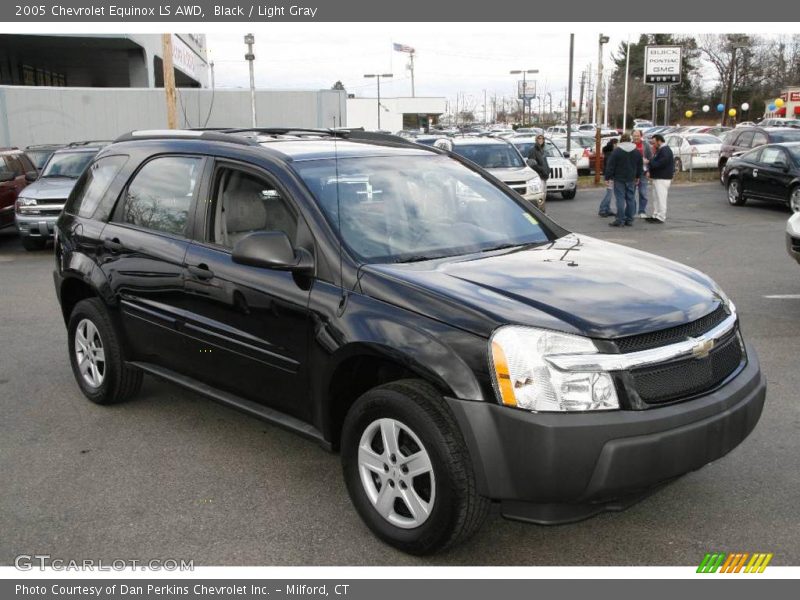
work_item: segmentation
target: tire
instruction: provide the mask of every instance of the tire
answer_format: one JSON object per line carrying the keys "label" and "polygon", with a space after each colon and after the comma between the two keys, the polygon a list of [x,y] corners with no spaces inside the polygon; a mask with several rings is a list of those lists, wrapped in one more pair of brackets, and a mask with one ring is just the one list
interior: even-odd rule
{"label": "tire", "polygon": [[[474,475],[466,444],[451,412],[436,389],[425,381],[408,379],[373,388],[358,399],[346,415],[342,437],[342,463],[345,482],[352,501],[361,518],[377,537],[400,550],[417,555],[431,554],[466,540],[480,528],[488,512],[490,501],[478,494]],[[420,476],[412,477],[403,470],[407,457],[416,457],[414,462],[423,465]],[[392,462],[391,446],[383,442],[386,434],[396,441],[396,462]],[[415,512],[405,498],[416,499]],[[389,494],[381,512],[382,492]]]}
{"label": "tire", "polygon": [[683,171],[682,164],[682,160],[679,158],[675,158],[674,163],[674,170],[678,172],[682,172]]}
{"label": "tire", "polygon": [[794,213],[800,212],[800,185],[796,185],[790,190],[789,197],[787,203],[788,208]]}
{"label": "tire", "polygon": [[43,250],[45,247],[47,242],[46,238],[26,236],[21,237],[22,244],[24,249],[28,251],[36,251]]}
{"label": "tire", "polygon": [[734,177],[729,179],[727,185],[727,194],[729,203],[734,206],[743,206],[746,201],[742,194],[741,184],[738,178]]}
{"label": "tire", "polygon": [[577,190],[573,189],[573,190],[564,191],[563,190],[561,194],[563,199],[568,199],[566,200],[575,199]]}
{"label": "tire", "polygon": [[[121,402],[137,394],[142,384],[142,372],[125,364],[119,336],[102,301],[95,297],[78,302],[70,315],[68,326],[68,350],[73,373],[81,390],[90,401],[101,405]],[[101,353],[97,352],[98,347],[103,352],[100,360]],[[86,355],[89,360],[81,360]]]}

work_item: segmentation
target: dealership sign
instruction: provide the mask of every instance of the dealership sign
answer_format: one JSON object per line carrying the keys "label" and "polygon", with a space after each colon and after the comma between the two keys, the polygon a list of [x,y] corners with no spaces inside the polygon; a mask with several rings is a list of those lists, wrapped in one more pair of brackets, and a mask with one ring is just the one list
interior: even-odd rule
{"label": "dealership sign", "polygon": [[645,83],[650,84],[681,84],[682,46],[646,46],[645,51]]}
{"label": "dealership sign", "polygon": [[527,100],[536,97],[536,80],[518,80],[518,98],[520,99]]}

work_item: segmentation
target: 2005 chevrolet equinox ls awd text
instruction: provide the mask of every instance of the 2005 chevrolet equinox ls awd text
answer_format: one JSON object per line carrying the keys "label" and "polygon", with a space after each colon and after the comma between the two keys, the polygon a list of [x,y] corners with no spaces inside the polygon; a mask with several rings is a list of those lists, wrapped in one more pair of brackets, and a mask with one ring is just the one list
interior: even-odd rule
{"label": "2005 chevrolet equinox ls awd text", "polygon": [[427,554],[464,540],[478,529],[493,502],[507,518],[543,523],[571,522],[600,511],[623,508],[658,485],[724,456],[752,431],[761,414],[767,388],[755,352],[742,338],[735,306],[708,276],[672,261],[566,231],[501,182],[462,157],[388,136],[352,131],[263,129],[255,130],[132,132],[101,151],[78,181],[57,224],[55,285],[68,329],[68,353],[78,385],[89,400],[106,405],[134,396],[147,372],[314,439],[341,454],[345,483],[359,516],[379,538],[410,553]]}

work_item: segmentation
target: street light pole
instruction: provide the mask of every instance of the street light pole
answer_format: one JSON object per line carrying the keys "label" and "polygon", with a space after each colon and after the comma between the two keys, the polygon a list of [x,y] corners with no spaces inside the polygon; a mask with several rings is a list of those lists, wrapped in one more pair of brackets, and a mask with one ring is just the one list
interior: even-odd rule
{"label": "street light pole", "polygon": [[381,78],[392,78],[394,74],[364,74],[364,78],[376,78],[377,82],[377,129],[380,130],[381,128],[381,121],[380,82]]}
{"label": "street light pole", "polygon": [[255,57],[253,53],[254,35],[249,33],[244,36],[244,41],[248,48],[245,58],[249,64],[250,89],[251,97],[251,107],[252,127],[256,128],[256,103],[254,77],[254,61]]}
{"label": "street light pole", "polygon": [[[603,45],[609,42],[609,36],[606,36],[601,33],[598,39],[598,68],[595,92],[594,100],[593,115],[596,122],[598,119],[598,111],[600,99],[601,87],[603,83]],[[596,125],[600,126],[597,122]]]}

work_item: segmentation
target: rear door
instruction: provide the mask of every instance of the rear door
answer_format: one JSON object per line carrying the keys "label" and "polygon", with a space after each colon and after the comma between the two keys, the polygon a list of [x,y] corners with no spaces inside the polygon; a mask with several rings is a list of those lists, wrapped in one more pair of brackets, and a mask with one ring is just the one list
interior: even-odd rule
{"label": "rear door", "polygon": [[163,155],[152,158],[139,167],[122,192],[110,220],[101,233],[100,264],[119,303],[124,328],[136,359],[154,363],[184,373],[192,359],[186,355],[186,347],[178,330],[184,313],[184,259],[192,232],[192,218],[206,159],[200,156],[184,155]]}
{"label": "rear door", "polygon": [[308,247],[310,232],[288,193],[271,173],[237,162],[221,160],[214,167],[205,219],[207,224],[189,247],[185,260],[187,314],[184,329],[190,354],[193,358],[192,375],[213,386],[306,420],[309,418],[307,357],[310,322],[308,306],[312,277],[291,272],[236,264],[232,258],[232,249],[238,241],[256,231],[283,231],[294,245]]}

